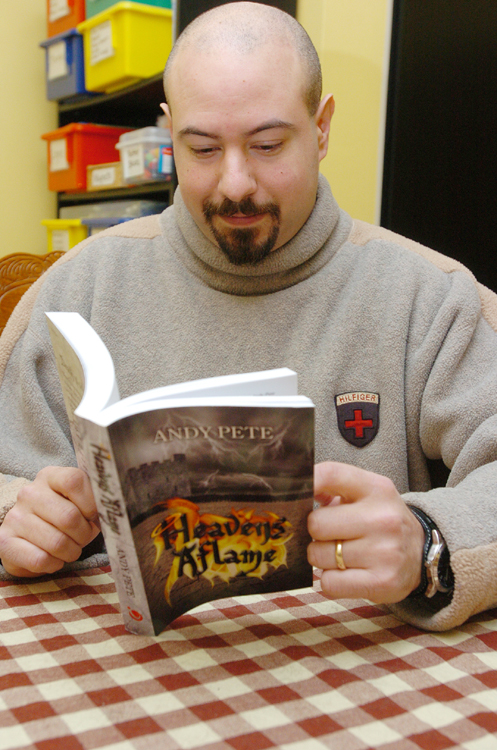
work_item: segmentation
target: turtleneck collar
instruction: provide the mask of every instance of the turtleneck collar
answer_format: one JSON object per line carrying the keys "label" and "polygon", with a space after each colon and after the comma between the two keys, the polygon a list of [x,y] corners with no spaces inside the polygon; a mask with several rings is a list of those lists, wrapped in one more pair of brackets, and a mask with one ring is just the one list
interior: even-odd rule
{"label": "turtleneck collar", "polygon": [[217,246],[205,237],[192,218],[183,201],[179,187],[176,191],[174,199],[174,208],[167,209],[160,217],[162,232],[181,262],[195,275],[200,278],[209,286],[220,291],[238,295],[257,295],[275,292],[293,285],[309,277],[318,271],[326,264],[350,234],[351,218],[338,207],[325,178],[320,174],[316,202],[310,217],[300,230],[289,242],[270,253],[268,257],[255,266],[238,266],[231,263]]}

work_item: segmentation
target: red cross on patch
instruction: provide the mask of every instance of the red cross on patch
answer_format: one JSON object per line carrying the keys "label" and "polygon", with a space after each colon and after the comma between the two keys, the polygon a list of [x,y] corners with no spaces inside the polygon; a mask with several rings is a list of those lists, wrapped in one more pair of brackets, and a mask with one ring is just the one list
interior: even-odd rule
{"label": "red cross on patch", "polygon": [[363,447],[369,443],[376,437],[379,427],[379,394],[363,391],[355,391],[334,396],[337,413],[338,426],[341,434],[347,442],[359,448]]}

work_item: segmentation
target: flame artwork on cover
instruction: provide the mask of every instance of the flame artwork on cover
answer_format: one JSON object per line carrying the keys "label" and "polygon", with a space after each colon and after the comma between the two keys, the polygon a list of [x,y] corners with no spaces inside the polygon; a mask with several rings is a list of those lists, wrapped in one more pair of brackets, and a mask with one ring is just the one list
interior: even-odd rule
{"label": "flame artwork on cover", "polygon": [[151,535],[156,549],[155,566],[166,548],[172,550],[173,561],[165,587],[165,598],[170,605],[170,592],[177,580],[184,575],[192,579],[202,576],[213,584],[216,577],[227,583],[235,577],[256,577],[262,579],[271,566],[275,569],[287,563],[287,543],[293,536],[292,525],[287,519],[269,511],[256,512],[253,508],[232,509],[228,517],[209,513],[201,513],[198,505],[186,499],[176,497],[157,504],[171,512],[153,530]]}

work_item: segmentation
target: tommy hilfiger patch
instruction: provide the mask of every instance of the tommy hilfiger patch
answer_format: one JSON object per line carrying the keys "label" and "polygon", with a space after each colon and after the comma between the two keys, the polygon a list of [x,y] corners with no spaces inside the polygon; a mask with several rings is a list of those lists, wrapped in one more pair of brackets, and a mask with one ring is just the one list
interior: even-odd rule
{"label": "tommy hilfiger patch", "polygon": [[339,430],[346,441],[357,447],[362,448],[372,441],[377,435],[379,427],[379,394],[361,391],[357,391],[342,394],[335,396],[335,400]]}

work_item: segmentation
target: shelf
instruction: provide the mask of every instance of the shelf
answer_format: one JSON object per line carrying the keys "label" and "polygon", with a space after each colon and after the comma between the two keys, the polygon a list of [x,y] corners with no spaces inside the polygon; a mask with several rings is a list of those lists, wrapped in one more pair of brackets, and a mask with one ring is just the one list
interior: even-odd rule
{"label": "shelf", "polygon": [[58,108],[59,116],[59,127],[63,126],[72,122],[91,122],[101,124],[128,126],[138,128],[156,124],[157,117],[163,113],[159,106],[165,100],[162,82],[162,73],[130,86],[108,94],[83,95],[59,102]]}
{"label": "shelf", "polygon": [[155,182],[134,186],[88,192],[58,193],[58,207],[78,204],[91,203],[110,200],[127,200],[145,198],[143,199],[163,201],[171,205],[176,182]]}

